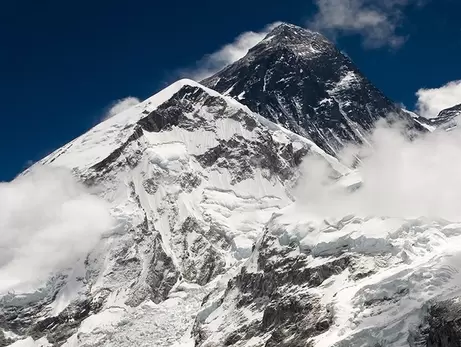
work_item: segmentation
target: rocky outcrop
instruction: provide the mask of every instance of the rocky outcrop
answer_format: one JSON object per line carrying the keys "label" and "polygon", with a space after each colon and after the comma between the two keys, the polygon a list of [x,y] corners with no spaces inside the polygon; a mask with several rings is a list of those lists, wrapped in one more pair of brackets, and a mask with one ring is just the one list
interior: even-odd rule
{"label": "rocky outcrop", "polygon": [[[208,339],[216,341],[225,346],[245,346],[252,341],[252,346],[313,346],[310,341],[314,337],[328,330],[333,321],[333,313],[328,306],[321,303],[320,297],[310,290],[319,286],[330,277],[341,273],[351,265],[350,257],[343,256],[318,266],[311,266],[308,254],[300,253],[298,244],[293,243],[282,246],[267,228],[265,235],[254,251],[257,270],[248,270],[245,265],[239,274],[229,281],[227,288],[220,298],[209,296],[204,302],[205,312],[211,308],[218,313],[221,309],[221,319],[225,321],[217,327],[213,321],[207,321],[208,315],[199,315],[194,328],[194,334],[197,346],[210,346]],[[215,327],[209,331],[208,325]],[[236,305],[229,311],[225,310]],[[239,322],[234,326],[234,321]],[[252,267],[251,261],[248,266]]]}
{"label": "rocky outcrop", "polygon": [[461,304],[459,298],[454,298],[449,300],[430,303],[427,308],[424,319],[419,328],[416,332],[410,335],[409,344],[412,347],[457,347],[461,346]]}

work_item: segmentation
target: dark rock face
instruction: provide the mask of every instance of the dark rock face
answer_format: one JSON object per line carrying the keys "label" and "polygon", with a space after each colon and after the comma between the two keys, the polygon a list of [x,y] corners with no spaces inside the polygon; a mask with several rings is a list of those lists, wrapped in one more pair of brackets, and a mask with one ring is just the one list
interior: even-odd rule
{"label": "dark rock face", "polygon": [[461,303],[459,302],[459,298],[449,300],[435,303],[429,307],[424,321],[417,332],[414,334],[410,335],[409,344],[412,347],[461,347]]}
{"label": "dark rock face", "polygon": [[350,59],[337,50],[333,44],[320,34],[288,24],[282,24],[267,35],[266,39],[251,49],[245,57],[202,82],[206,86],[235,98],[255,112],[274,122],[279,124],[296,133],[310,138],[324,150],[333,155],[347,142],[360,143],[377,120],[394,116],[409,123],[410,128],[426,131],[410,117],[396,106],[366,79],[354,65]]}
{"label": "dark rock face", "polygon": [[85,300],[80,302],[74,303],[67,308],[57,316],[46,318],[37,322],[28,333],[32,338],[37,339],[46,336],[47,340],[51,343],[59,346],[76,331],[82,321],[90,315],[98,312],[102,305],[102,302],[93,302],[90,300]]}
{"label": "dark rock face", "polygon": [[[220,240],[219,233],[215,233],[213,229],[208,231],[201,227],[197,221],[193,217],[188,217],[184,222],[179,233],[183,236],[182,242],[184,243],[183,269],[182,274],[186,280],[197,283],[201,285],[205,285],[224,271],[225,265],[225,261],[222,256],[215,248],[211,242],[218,245],[225,240]],[[198,236],[190,243],[188,243],[188,237],[192,232]]]}
{"label": "dark rock face", "polygon": [[177,281],[179,277],[179,273],[176,269],[172,259],[165,252],[162,248],[161,238],[159,234],[154,241],[152,252],[152,259],[149,265],[146,281],[151,290],[150,299],[157,304],[166,299],[171,289]]}
{"label": "dark rock face", "polygon": [[[49,310],[48,305],[53,301],[55,296],[60,288],[58,284],[54,291],[51,291],[42,297],[38,296],[29,302],[22,302],[15,300],[13,296],[7,296],[3,298],[0,303],[0,327],[13,332],[18,335],[26,335],[36,339],[46,336],[48,341],[53,344],[60,345],[69,337],[73,334],[83,320],[90,315],[99,311],[102,305],[101,301],[95,300],[88,298],[74,302],[56,316],[43,318]],[[0,346],[6,346],[8,341],[4,336],[0,336]],[[58,283],[63,278],[54,280]]]}
{"label": "dark rock face", "polygon": [[[134,243],[128,243],[126,248],[123,248],[116,256],[116,265],[112,272],[126,274],[124,280],[132,278],[133,282],[129,299],[125,303],[130,306],[135,307],[147,299],[149,299],[156,303],[160,303],[167,298],[170,291],[180,277],[180,273],[176,268],[171,257],[167,254],[163,248],[162,236],[151,226],[146,217],[143,223],[138,226],[133,232]],[[142,271],[144,267],[147,273],[142,277]],[[133,256],[131,254],[132,248],[136,250]]]}
{"label": "dark rock face", "polygon": [[0,347],[8,346],[9,345],[13,343],[14,341],[8,338],[6,338],[3,332],[4,331],[0,331]]}
{"label": "dark rock face", "polygon": [[[307,254],[294,252],[299,246],[292,244],[280,247],[277,238],[267,232],[255,251],[258,255],[257,261],[258,267],[258,272],[248,272],[245,266],[238,275],[229,281],[227,290],[219,301],[218,306],[227,306],[229,302],[236,302],[236,308],[234,314],[238,317],[246,316],[243,312],[251,311],[253,316],[261,316],[261,319],[251,320],[240,319],[238,330],[223,335],[223,345],[228,346],[245,346],[246,341],[258,337],[266,341],[260,346],[284,346],[307,347],[312,346],[310,339],[328,330],[333,321],[333,311],[321,304],[319,298],[307,289],[317,287],[330,277],[340,273],[350,266],[350,260],[346,255],[315,267],[309,267]],[[197,347],[203,345],[210,334],[201,321],[197,320],[194,329]]]}

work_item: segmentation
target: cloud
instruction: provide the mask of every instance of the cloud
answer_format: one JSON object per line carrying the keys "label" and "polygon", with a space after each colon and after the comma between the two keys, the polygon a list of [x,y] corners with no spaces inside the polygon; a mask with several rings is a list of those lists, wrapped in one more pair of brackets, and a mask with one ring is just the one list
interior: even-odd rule
{"label": "cloud", "polygon": [[138,104],[141,102],[138,98],[130,96],[116,101],[111,105],[103,118],[105,120],[114,116]]}
{"label": "cloud", "polygon": [[[318,159],[308,157],[303,163],[303,178],[298,185],[296,195],[304,210],[322,218],[340,218],[350,215],[383,217],[416,218],[423,216],[429,218],[443,218],[454,221],[461,221],[461,180],[461,163],[455,159],[461,157],[461,127],[450,132],[438,131],[421,135],[412,141],[403,136],[402,127],[396,125],[391,127],[385,124],[380,124],[369,139],[373,147],[350,145],[342,154],[343,161],[351,163],[357,157],[361,158],[354,174],[339,181],[332,178],[331,169]],[[354,182],[353,177],[361,177],[362,184],[360,188],[353,191],[345,188],[345,181]]]}
{"label": "cloud", "polygon": [[225,45],[215,52],[207,55],[199,61],[197,62],[195,67],[181,70],[180,76],[190,78],[196,81],[200,81],[210,76],[219,71],[226,66],[240,59],[246,55],[250,49],[260,42],[273,29],[281,23],[279,21],[266,26],[263,30],[258,32],[249,31],[241,34],[231,43]]}
{"label": "cloud", "polygon": [[377,0],[314,0],[318,10],[312,19],[307,25],[313,29],[324,32],[330,35],[362,35],[364,48],[378,48],[385,47],[398,48],[406,41],[406,37],[397,33],[402,23],[404,17],[403,10],[408,6],[413,4],[418,5],[423,4],[417,0],[387,0],[383,1]]}
{"label": "cloud", "polygon": [[418,97],[417,106],[417,113],[424,117],[429,118],[437,117],[440,111],[456,105],[461,104],[461,80],[453,81],[439,88],[425,89],[421,89],[417,91],[416,96]]}
{"label": "cloud", "polygon": [[72,266],[79,258],[84,257],[97,243],[103,234],[112,228],[112,220],[108,207],[104,201],[92,195],[68,172],[63,169],[36,168],[8,183],[0,183],[0,294],[12,290],[19,291],[37,288],[53,274]]}

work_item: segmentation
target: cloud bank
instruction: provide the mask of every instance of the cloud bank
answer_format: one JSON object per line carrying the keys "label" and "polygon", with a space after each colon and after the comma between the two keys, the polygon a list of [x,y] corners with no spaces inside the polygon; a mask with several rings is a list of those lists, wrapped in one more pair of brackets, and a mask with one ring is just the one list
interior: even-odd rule
{"label": "cloud bank", "polygon": [[421,4],[421,1],[415,0],[388,0],[384,1],[376,0],[315,0],[318,11],[308,23],[309,27],[333,36],[342,35],[360,35],[363,39],[363,45],[367,48],[379,48],[383,47],[398,48],[406,41],[406,36],[399,34],[397,30],[401,27],[404,16],[404,10],[408,5]]}
{"label": "cloud bank", "polygon": [[138,99],[138,98],[130,96],[116,101],[111,105],[106,113],[103,118],[104,120],[112,117],[138,104],[142,101]]}
{"label": "cloud bank", "polygon": [[108,207],[104,201],[92,195],[68,172],[63,169],[42,168],[32,168],[27,175],[19,177],[8,183],[0,183],[0,294],[12,290],[18,291],[31,290],[42,284],[50,275],[72,266],[79,258],[84,257],[97,243],[103,234],[112,228],[112,220]]}
{"label": "cloud bank", "polygon": [[231,43],[225,45],[215,52],[207,55],[197,62],[195,67],[180,71],[180,76],[190,78],[196,81],[200,81],[210,76],[219,71],[226,66],[240,59],[246,55],[251,48],[264,39],[267,34],[273,29],[281,23],[279,21],[266,26],[263,30],[258,32],[249,31],[241,34]]}
{"label": "cloud bank", "polygon": [[417,106],[417,113],[426,118],[434,118],[443,110],[459,104],[461,104],[461,80],[453,81],[439,88],[425,89],[421,89],[417,91],[416,96],[418,97]]}
{"label": "cloud bank", "polygon": [[[461,155],[461,128],[448,132],[438,131],[422,135],[413,141],[409,141],[403,134],[402,127],[380,124],[373,133],[370,139],[371,146],[349,146],[342,154],[343,161],[350,164],[358,157],[361,158],[355,174],[338,182],[332,178],[332,170],[316,158],[307,158],[303,164],[303,178],[298,185],[296,195],[303,208],[322,218],[340,218],[350,215],[385,217],[416,218],[423,216],[430,218],[443,218],[454,221],[461,221],[461,170],[461,163],[458,159]],[[352,192],[341,183],[351,179],[355,175],[362,178],[362,187]]]}

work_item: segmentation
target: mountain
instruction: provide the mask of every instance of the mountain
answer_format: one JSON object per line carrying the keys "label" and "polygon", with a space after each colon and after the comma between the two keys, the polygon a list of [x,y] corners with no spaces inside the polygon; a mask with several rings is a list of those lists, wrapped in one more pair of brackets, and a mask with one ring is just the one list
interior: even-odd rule
{"label": "mountain", "polygon": [[34,168],[42,165],[68,168],[86,185],[109,203],[116,225],[92,252],[72,269],[55,275],[46,285],[35,292],[5,293],[0,298],[1,346],[27,335],[38,343],[71,346],[170,346],[188,332],[205,296],[211,289],[226,285],[230,276],[251,254],[265,224],[273,213],[292,203],[291,188],[299,175],[298,167],[304,155],[310,153],[334,168],[338,176],[348,171],[312,142],[268,121],[234,100],[189,80],[181,80],[138,105],[105,121],[37,163]]}
{"label": "mountain", "polygon": [[428,119],[427,123],[437,128],[443,129],[449,131],[457,127],[458,124],[457,119],[461,114],[461,104],[449,108],[441,111],[436,118]]}
{"label": "mountain", "polygon": [[253,254],[223,292],[216,291],[206,298],[202,312],[198,316],[194,328],[197,346],[221,346],[334,347],[359,346],[370,347],[425,346],[450,347],[459,345],[461,339],[460,318],[461,276],[459,270],[459,246],[461,231],[460,224],[442,220],[390,218],[352,215],[341,218],[316,218],[303,204],[296,203],[274,214],[267,224]]}
{"label": "mountain", "polygon": [[405,110],[402,110],[409,115],[418,123],[429,131],[431,132],[438,129],[446,131],[450,131],[456,128],[458,124],[457,118],[461,115],[461,103],[460,105],[456,105],[447,109],[442,110],[435,118],[427,118],[417,115],[416,113]]}
{"label": "mountain", "polygon": [[401,347],[457,347],[461,341],[460,316],[461,279],[459,270],[461,225],[444,220],[363,215],[328,217],[314,213],[315,194],[299,192],[298,182],[311,183],[305,169],[321,167],[321,186],[327,179],[340,194],[355,194],[364,184],[358,172],[344,167],[333,155],[347,141],[361,142],[376,120],[388,117],[390,112],[409,121],[411,127],[423,129],[411,114],[398,109],[363,77],[353,64],[321,35],[285,23],[275,29],[243,59],[203,82],[214,89],[189,80],[180,80],[145,101],[105,121],[35,164],[30,170],[38,170],[41,166],[66,168],[93,193],[106,200],[115,223],[103,236],[95,248],[71,267],[53,275],[43,285],[29,291],[0,293],[0,346],[27,347],[49,346],[82,347],[110,346],[201,347],[235,346],[240,347]]}
{"label": "mountain", "polygon": [[362,142],[377,120],[396,118],[406,120],[411,127],[422,131],[426,130],[393,103],[364,76],[347,56],[342,53],[321,34],[289,24],[282,24],[270,32],[261,42],[251,49],[246,56],[201,82],[205,86],[232,97],[264,117],[298,134],[311,139],[329,154],[334,155],[348,142]]}

